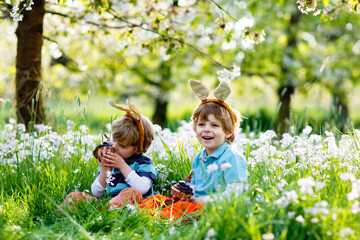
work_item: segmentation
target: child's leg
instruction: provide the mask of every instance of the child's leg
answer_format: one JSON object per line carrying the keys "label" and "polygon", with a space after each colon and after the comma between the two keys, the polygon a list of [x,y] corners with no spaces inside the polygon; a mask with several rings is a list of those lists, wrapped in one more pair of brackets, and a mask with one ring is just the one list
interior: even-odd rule
{"label": "child's leg", "polygon": [[64,200],[64,203],[59,206],[60,207],[67,206],[72,208],[74,206],[74,202],[77,203],[81,203],[89,199],[92,200],[96,199],[91,195],[87,193],[81,192],[72,192],[68,194]]}
{"label": "child's leg", "polygon": [[109,203],[111,209],[115,208],[119,208],[127,204],[134,204],[143,200],[143,196],[142,195],[137,189],[133,188],[128,188],[123,190],[118,194],[118,195],[110,200]]}
{"label": "child's leg", "polygon": [[165,207],[173,203],[173,202],[172,198],[160,195],[156,195],[147,198],[139,204],[139,207],[142,209],[154,210]]}
{"label": "child's leg", "polygon": [[203,206],[204,205],[198,204],[194,204],[190,202],[186,201],[179,201],[161,210],[161,214],[160,215],[165,218],[177,220],[183,216],[188,215],[195,212],[200,211],[202,210]]}

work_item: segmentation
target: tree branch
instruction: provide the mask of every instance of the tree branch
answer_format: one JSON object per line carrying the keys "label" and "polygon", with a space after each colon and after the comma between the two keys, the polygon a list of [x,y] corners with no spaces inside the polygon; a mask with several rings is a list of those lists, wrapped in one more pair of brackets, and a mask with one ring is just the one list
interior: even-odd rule
{"label": "tree branch", "polygon": [[216,0],[209,0],[212,2],[222,11],[226,13],[229,17],[235,21],[239,20],[234,17],[220,5],[216,2],[214,1]]}
{"label": "tree branch", "polygon": [[128,20],[122,17],[118,17],[116,13],[114,13],[109,10],[107,10],[107,12],[114,16],[117,19],[128,24],[129,27],[134,28],[139,28],[143,30],[157,34],[161,36],[166,39],[175,41],[185,45],[189,47],[212,61],[216,64],[222,67],[227,69],[231,69],[231,67],[229,67],[225,66],[216,60],[208,54],[202,51],[192,44],[189,43],[181,39],[172,37],[168,35],[161,33],[155,30],[142,27],[141,25],[132,23]]}
{"label": "tree branch", "polygon": [[148,77],[149,76],[145,74],[139,69],[141,68],[135,67],[130,67],[132,68],[127,68],[142,78],[143,81],[150,84],[151,85],[153,85],[159,87],[161,86],[160,83],[158,83],[152,80]]}
{"label": "tree branch", "polygon": [[[122,17],[118,17],[117,14],[109,10],[106,11],[111,14],[115,18],[127,24],[128,25],[122,26],[111,26],[104,24],[85,20],[84,22],[87,24],[93,25],[101,28],[116,29],[121,29],[126,27],[135,28],[139,28],[145,31],[151,32],[157,34],[161,36],[165,39],[172,40],[187,46],[192,49],[196,52],[205,57],[209,59],[217,65],[223,68],[229,69],[230,70],[232,68],[222,64],[207,53],[201,50],[194,45],[187,42],[181,39],[172,37],[168,35],[161,33],[158,31],[152,29],[148,29],[138,24],[131,23],[128,19]],[[60,16],[66,18],[73,18],[73,16],[66,14],[58,12],[47,10],[44,12],[47,13]],[[81,19],[81,16],[80,18],[77,19]]]}
{"label": "tree branch", "polygon": [[[121,29],[129,26],[110,26],[105,24],[93,22],[93,21],[84,20],[85,23],[88,24],[96,26],[102,28],[117,29]],[[53,11],[47,10],[45,10],[45,13],[50,13],[48,14],[57,15],[66,18],[73,18],[74,16]],[[83,15],[82,17],[77,18],[79,19],[82,19]]]}

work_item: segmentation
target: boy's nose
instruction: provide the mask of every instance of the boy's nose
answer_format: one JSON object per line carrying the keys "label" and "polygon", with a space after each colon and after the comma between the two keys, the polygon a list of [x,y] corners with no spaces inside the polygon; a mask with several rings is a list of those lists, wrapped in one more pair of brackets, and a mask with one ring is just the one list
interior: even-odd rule
{"label": "boy's nose", "polygon": [[204,129],[205,131],[209,131],[210,130],[210,126],[207,124],[206,124]]}

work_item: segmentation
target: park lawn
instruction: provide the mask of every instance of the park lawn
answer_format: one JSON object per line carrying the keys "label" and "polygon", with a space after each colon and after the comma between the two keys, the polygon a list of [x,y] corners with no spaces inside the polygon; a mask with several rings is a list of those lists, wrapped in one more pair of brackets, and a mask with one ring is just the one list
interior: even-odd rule
{"label": "park lawn", "polygon": [[[69,210],[59,211],[57,207],[68,193],[75,190],[88,191],[95,177],[97,170],[97,164],[92,154],[94,147],[103,140],[101,135],[90,135],[87,126],[69,122],[65,133],[59,134],[47,126],[38,125],[31,134],[25,133],[24,126],[16,124],[14,120],[0,127],[0,171],[1,175],[0,216],[0,230],[3,239],[209,239],[358,239],[360,214],[359,131],[355,129],[349,134],[338,135],[332,132],[326,132],[322,135],[312,133],[311,127],[306,127],[299,134],[291,133],[284,134],[282,140],[278,140],[276,134],[271,130],[259,133],[251,132],[239,132],[233,147],[245,156],[248,164],[248,181],[244,193],[231,196],[227,199],[217,199],[207,204],[201,214],[176,221],[163,219],[132,208],[108,211],[103,210],[107,200],[88,202],[78,206],[78,211],[74,212]],[[202,148],[195,139],[191,127],[187,122],[183,122],[176,132],[156,127],[157,136],[147,153],[153,159],[158,171],[158,193],[169,195],[170,186],[188,175],[191,165],[191,159]]]}

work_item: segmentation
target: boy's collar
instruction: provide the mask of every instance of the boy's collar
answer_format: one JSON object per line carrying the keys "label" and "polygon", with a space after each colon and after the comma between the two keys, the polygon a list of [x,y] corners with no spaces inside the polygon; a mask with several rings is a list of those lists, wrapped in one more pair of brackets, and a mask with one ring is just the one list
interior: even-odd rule
{"label": "boy's collar", "polygon": [[201,159],[204,161],[209,157],[216,159],[220,158],[223,153],[225,150],[229,145],[225,140],[224,144],[221,145],[212,155],[208,156],[206,156],[206,151],[205,147],[201,153],[200,158]]}
{"label": "boy's collar", "polygon": [[141,158],[143,153],[139,153],[141,154],[134,154],[128,158],[126,159],[124,159],[126,163],[131,163],[136,162],[137,159]]}

